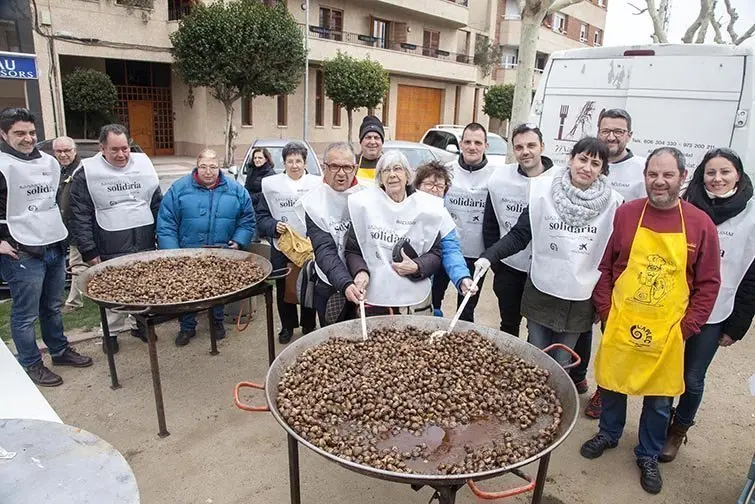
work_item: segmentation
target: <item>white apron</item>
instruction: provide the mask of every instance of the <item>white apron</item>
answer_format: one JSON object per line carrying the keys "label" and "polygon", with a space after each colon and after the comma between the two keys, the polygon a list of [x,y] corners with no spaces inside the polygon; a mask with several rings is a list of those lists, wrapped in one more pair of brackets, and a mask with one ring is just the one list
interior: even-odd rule
{"label": "white apron", "polygon": [[367,189],[357,198],[349,199],[349,210],[357,239],[370,272],[370,282],[367,289],[366,302],[372,306],[399,307],[416,305],[424,300],[430,294],[431,284],[430,278],[417,281],[398,275],[392,268],[393,258],[393,248],[400,239],[405,238],[420,256],[430,250],[440,231],[444,213],[443,202],[437,197],[418,191],[399,203],[394,202],[384,191],[378,188]]}
{"label": "white apron", "polygon": [[[262,192],[274,219],[285,223],[302,236],[306,236],[306,221],[300,218],[295,209],[296,203],[307,193],[323,184],[322,178],[314,175],[305,174],[298,180],[294,180],[284,173],[262,178]],[[273,238],[273,246],[279,250],[278,238]]]}
{"label": "white apron", "polygon": [[622,196],[626,202],[641,198],[647,196],[645,187],[644,176],[644,171],[646,159],[643,157],[633,155],[630,158],[618,163],[609,163],[609,168],[608,181],[612,188]]}
{"label": "white apron", "polygon": [[467,258],[478,259],[485,249],[482,233],[482,224],[485,205],[488,194],[488,180],[497,168],[489,162],[486,166],[479,170],[472,172],[462,169],[457,160],[447,165],[453,177],[451,187],[446,196],[446,206],[456,225],[460,240],[463,254]]}
{"label": "white apron", "polygon": [[142,153],[131,153],[128,164],[122,169],[114,167],[105,160],[100,152],[93,157],[82,161],[86,177],[88,189],[94,205],[97,224],[103,229],[111,232],[131,229],[154,224],[154,218],[151,208],[152,197],[159,186],[158,176],[148,156]]}
{"label": "white apron", "polygon": [[60,178],[60,166],[54,158],[44,153],[41,158],[28,161],[0,152],[0,171],[6,180],[7,190],[6,219],[0,222],[7,225],[11,236],[17,243],[29,246],[44,246],[63,241],[68,235],[56,199]]}
{"label": "white apron", "polygon": [[[348,200],[350,196],[362,190],[361,186],[354,186],[342,192],[336,191],[323,182],[319,188],[314,189],[300,199],[295,208],[300,219],[305,222],[305,214],[321,229],[332,236],[336,244],[339,258],[345,263],[345,236],[351,225],[351,219],[349,215]],[[320,280],[331,285],[326,275],[315,262],[315,269]]]}
{"label": "white apron", "polygon": [[[524,208],[528,205],[530,181],[537,177],[530,178],[519,173],[517,164],[509,164],[502,167],[497,168],[488,181],[488,187],[491,203],[499,225],[499,232],[501,237],[505,236],[516,223]],[[531,242],[525,249],[500,261],[508,266],[521,272],[529,272],[531,253]],[[539,177],[549,177],[554,170],[550,170],[542,173]]]}
{"label": "white apron", "polygon": [[598,267],[613,230],[613,221],[615,212],[622,202],[622,197],[614,190],[608,205],[602,213],[581,227],[572,227],[563,222],[558,215],[551,196],[552,177],[560,177],[563,171],[559,170],[550,177],[533,179],[530,186],[529,208],[532,231],[532,262],[530,276],[534,286],[542,292],[565,300],[580,301],[589,299],[600,276]]}
{"label": "white apron", "polygon": [[715,324],[725,321],[733,311],[736,292],[750,265],[755,259],[755,200],[751,199],[743,212],[717,226],[721,253],[721,286],[714,307],[708,320],[708,324]]}

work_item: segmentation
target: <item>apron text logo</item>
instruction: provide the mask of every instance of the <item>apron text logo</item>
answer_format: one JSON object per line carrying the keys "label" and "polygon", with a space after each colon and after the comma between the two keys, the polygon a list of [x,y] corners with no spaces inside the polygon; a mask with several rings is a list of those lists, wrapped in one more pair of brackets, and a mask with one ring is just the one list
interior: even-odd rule
{"label": "apron text logo", "polygon": [[37,195],[50,193],[55,192],[56,189],[53,186],[45,184],[35,184],[28,188],[26,192],[27,196]]}
{"label": "apron text logo", "polygon": [[460,196],[456,197],[449,197],[448,202],[452,204],[460,207],[479,208],[484,208],[485,204],[485,200],[482,200],[469,197],[463,197]]}
{"label": "apron text logo", "polygon": [[135,189],[139,189],[143,186],[138,182],[120,182],[107,186],[107,192],[125,191]]}
{"label": "apron text logo", "polygon": [[635,324],[630,327],[630,335],[633,339],[635,345],[644,346],[649,346],[652,342],[653,336],[651,330],[645,326],[639,324]]}

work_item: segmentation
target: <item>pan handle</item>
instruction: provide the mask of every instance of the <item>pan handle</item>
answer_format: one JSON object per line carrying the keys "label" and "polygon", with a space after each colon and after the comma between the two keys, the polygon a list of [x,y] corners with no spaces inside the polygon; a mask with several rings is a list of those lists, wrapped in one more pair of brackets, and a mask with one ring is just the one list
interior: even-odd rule
{"label": "pan handle", "polygon": [[487,492],[482,490],[475,484],[473,480],[468,480],[467,484],[473,493],[478,497],[484,500],[494,500],[506,498],[522,494],[531,491],[535,488],[536,482],[533,478],[520,471],[520,470],[515,469],[510,472],[527,481],[527,485],[499,492]]}
{"label": "pan handle", "polygon": [[560,349],[565,351],[571,355],[574,360],[569,364],[562,367],[565,369],[570,369],[579,366],[581,363],[581,357],[571,348],[567,346],[560,343],[554,343],[547,347],[542,350],[547,353],[552,350],[556,349]]}
{"label": "pan handle", "polygon": [[285,268],[280,268],[272,271],[270,275],[267,278],[267,280],[273,280],[282,279],[286,277],[291,272],[291,268],[289,267],[283,267]]}
{"label": "pan handle", "polygon": [[234,399],[236,406],[240,409],[245,411],[256,412],[269,412],[270,410],[268,406],[250,406],[243,403],[241,401],[239,398],[239,393],[242,388],[253,388],[261,390],[264,390],[264,386],[251,382],[240,382],[235,386],[234,391]]}
{"label": "pan handle", "polygon": [[150,306],[140,310],[130,310],[125,307],[127,306],[120,306],[116,307],[110,308],[112,312],[130,315],[145,315],[149,313],[151,309]]}

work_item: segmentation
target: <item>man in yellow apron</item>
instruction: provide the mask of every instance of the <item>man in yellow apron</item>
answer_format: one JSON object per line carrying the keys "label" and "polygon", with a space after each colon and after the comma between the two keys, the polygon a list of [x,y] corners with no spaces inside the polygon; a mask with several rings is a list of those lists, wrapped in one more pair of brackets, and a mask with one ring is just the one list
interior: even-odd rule
{"label": "man in yellow apron", "polygon": [[715,226],[706,214],[679,198],[682,183],[686,177],[684,155],[676,149],[663,147],[653,152],[648,158],[645,170],[645,183],[648,197],[626,203],[616,211],[613,233],[600,266],[601,278],[593,293],[593,300],[606,326],[598,351],[595,367],[602,403],[599,433],[582,445],[581,454],[590,460],[601,456],[605,449],[616,447],[625,427],[627,395],[645,396],[639,428],[639,443],[634,450],[641,473],[640,484],[649,493],[658,494],[663,486],[657,460],[665,441],[673,397],[684,392],[684,342],[704,325],[713,307],[720,285],[718,236]]}
{"label": "man in yellow apron", "polygon": [[357,178],[370,181],[374,181],[375,177],[375,169],[382,154],[385,135],[383,124],[376,116],[369,115],[364,118],[359,130],[360,148],[360,153],[358,157],[358,167]]}

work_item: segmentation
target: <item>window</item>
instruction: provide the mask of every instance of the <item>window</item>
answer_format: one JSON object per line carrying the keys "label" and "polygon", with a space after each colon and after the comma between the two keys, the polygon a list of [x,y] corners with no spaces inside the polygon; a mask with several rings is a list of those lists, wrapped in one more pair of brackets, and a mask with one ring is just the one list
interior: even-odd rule
{"label": "window", "polygon": [[536,72],[539,71],[541,72],[544,71],[548,58],[547,54],[538,53],[536,57],[535,68]]}
{"label": "window", "polygon": [[315,126],[324,126],[324,107],[325,103],[324,88],[324,75],[322,70],[317,70],[316,73],[315,96]]}
{"label": "window", "polygon": [[287,126],[287,95],[278,95],[277,100],[277,122],[278,126]]}
{"label": "window", "polygon": [[343,11],[335,9],[321,7],[319,16],[319,26],[330,31],[326,33],[320,33],[318,37],[339,41],[343,41]]}
{"label": "window", "polygon": [[586,43],[588,39],[588,27],[587,25],[583,23],[580,27],[580,42],[584,42]]}
{"label": "window", "polygon": [[504,20],[517,20],[521,19],[521,14],[519,9],[518,0],[506,0],[504,14]]}
{"label": "window", "polygon": [[253,126],[253,99],[246,98],[242,98],[241,106],[242,122],[242,126]]}
{"label": "window", "polygon": [[20,52],[20,46],[15,21],[0,19],[0,51],[16,52]]}
{"label": "window", "polygon": [[372,36],[377,38],[376,47],[385,48],[389,48],[389,30],[390,22],[376,18],[373,18],[373,23]]}
{"label": "window", "polygon": [[427,30],[424,30],[423,39],[423,50],[422,52],[424,56],[437,57],[437,51],[439,47],[440,32]]}
{"label": "window", "polygon": [[558,13],[554,13],[552,20],[552,27],[553,31],[560,33],[565,33],[566,29],[566,17],[562,14]]}
{"label": "window", "polygon": [[601,46],[602,42],[602,34],[601,30],[596,29],[595,34],[594,32],[593,45],[596,46]]}
{"label": "window", "polygon": [[514,50],[504,50],[501,57],[501,66],[506,69],[516,68],[518,61],[518,51]]}
{"label": "window", "polygon": [[333,104],[332,125],[335,127],[340,127],[341,125],[341,114],[342,108],[336,104],[334,102]]}
{"label": "window", "polygon": [[183,19],[189,13],[194,0],[168,0],[168,18],[170,21],[179,20]]}

